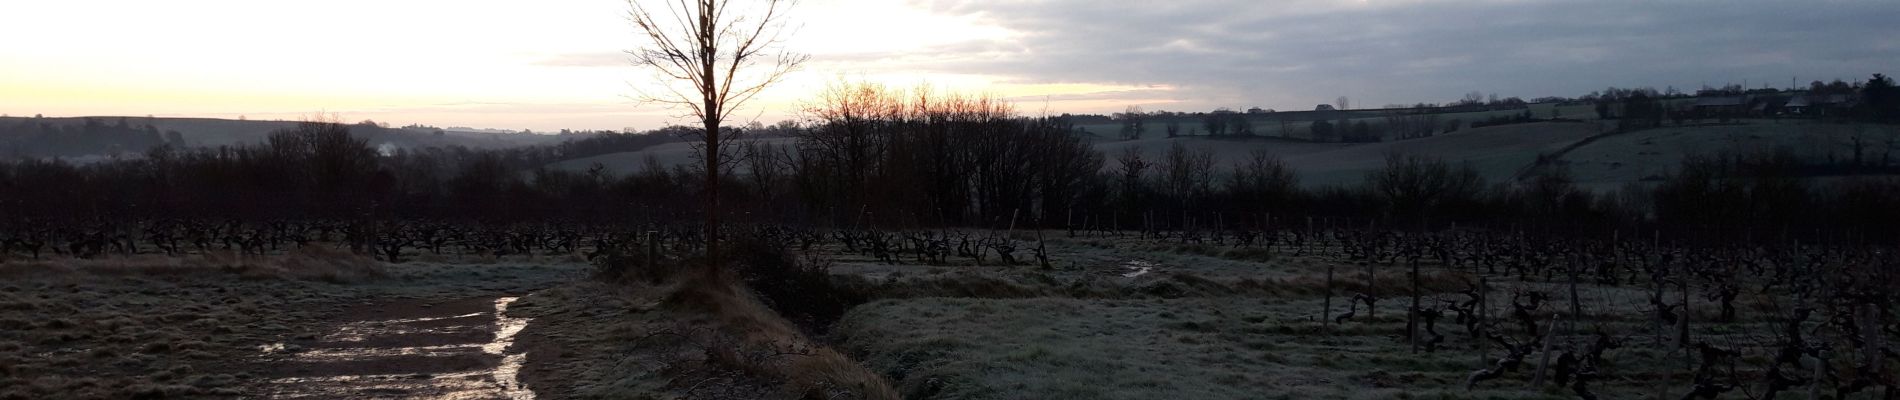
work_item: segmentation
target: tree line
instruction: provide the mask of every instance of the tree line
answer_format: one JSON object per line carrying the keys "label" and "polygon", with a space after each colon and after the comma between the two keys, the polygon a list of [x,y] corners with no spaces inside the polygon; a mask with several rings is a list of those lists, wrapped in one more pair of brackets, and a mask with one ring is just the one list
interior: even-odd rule
{"label": "tree line", "polygon": [[[1021,117],[1004,101],[989,97],[897,90],[875,85],[842,85],[828,90],[806,110],[807,125],[755,129],[792,140],[727,142],[721,175],[723,212],[732,220],[842,227],[1059,227],[1107,229],[1213,229],[1300,223],[1305,217],[1343,219],[1407,229],[1448,226],[1551,227],[1588,231],[1642,225],[1768,237],[1847,229],[1872,237],[1892,237],[1900,219],[1900,183],[1870,178],[1821,184],[1805,179],[1824,166],[1808,165],[1786,154],[1732,154],[1690,158],[1671,176],[1614,190],[1584,190],[1561,168],[1547,168],[1518,181],[1489,182],[1469,166],[1424,155],[1394,154],[1356,185],[1301,186],[1299,172],[1263,149],[1220,167],[1212,152],[1176,144],[1163,150],[1133,146],[1105,155],[1062,119]],[[190,218],[299,219],[416,219],[496,222],[569,221],[689,221],[701,211],[706,174],[700,164],[668,166],[650,158],[638,172],[618,175],[599,165],[582,170],[551,168],[546,163],[587,152],[587,145],[613,143],[626,148],[678,140],[677,132],[593,138],[558,146],[511,150],[407,149],[379,152],[341,123],[309,122],[274,133],[260,144],[194,149],[159,146],[142,157],[85,164],[30,159],[0,163],[0,219],[87,220]]]}

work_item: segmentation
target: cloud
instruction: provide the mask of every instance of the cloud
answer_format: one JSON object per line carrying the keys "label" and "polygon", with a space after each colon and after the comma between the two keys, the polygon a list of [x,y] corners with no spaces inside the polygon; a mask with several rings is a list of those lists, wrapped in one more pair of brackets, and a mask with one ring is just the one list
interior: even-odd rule
{"label": "cloud", "polygon": [[[917,1],[916,6],[1005,28],[1015,35],[911,50],[903,56],[889,56],[883,68],[905,68],[944,73],[999,76],[1017,83],[1076,82],[1131,86],[1166,85],[1177,106],[1302,108],[1346,94],[1362,105],[1452,100],[1473,89],[1508,96],[1579,95],[1608,86],[1692,86],[1737,83],[1787,85],[1789,79],[1856,79],[1887,70],[1899,56],[1900,8],[1885,2],[1698,1],[1355,1],[1231,2],[1180,0],[1163,3],[1054,0],[999,2],[973,1]],[[1136,93],[1129,98],[1153,99],[1157,93]]]}

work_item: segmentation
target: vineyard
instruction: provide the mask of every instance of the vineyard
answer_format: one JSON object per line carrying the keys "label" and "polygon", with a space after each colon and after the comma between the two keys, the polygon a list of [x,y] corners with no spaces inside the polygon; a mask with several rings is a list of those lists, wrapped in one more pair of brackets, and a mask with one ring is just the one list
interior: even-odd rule
{"label": "vineyard", "polygon": [[[1536,233],[1499,228],[1389,229],[1367,221],[1262,218],[1245,226],[1197,227],[1191,218],[1169,228],[989,229],[886,230],[809,228],[774,225],[743,226],[726,239],[760,252],[794,254],[827,275],[825,283],[794,279],[796,272],[742,269],[764,302],[808,332],[828,338],[876,369],[912,398],[964,398],[1007,389],[1058,397],[1142,398],[1142,393],[1200,393],[1209,398],[1255,398],[1264,393],[1307,393],[1322,397],[1354,398],[1366,393],[1441,393],[1444,397],[1547,396],[1574,398],[1885,398],[1894,394],[1894,348],[1885,337],[1900,334],[1892,313],[1895,257],[1891,248],[1824,233],[1743,240],[1710,240],[1656,232]],[[593,260],[596,276],[679,265],[705,242],[694,228],[657,225],[488,225],[415,222],[267,222],[166,220],[127,224],[6,226],[4,264],[16,270],[37,260],[204,256],[271,257],[322,247],[394,264],[426,259],[535,260],[556,257]],[[1010,389],[956,360],[1026,351],[1006,345],[1046,329],[1080,336],[1040,336],[1017,364],[1049,367],[1024,388]],[[1085,362],[1127,345],[1153,350],[1162,370],[1078,376],[1094,366]],[[1125,374],[1151,377],[1068,389],[1063,384]],[[1069,323],[1094,334],[1065,331]],[[1024,319],[1039,309],[1053,315]],[[940,343],[932,337],[962,331]]]}

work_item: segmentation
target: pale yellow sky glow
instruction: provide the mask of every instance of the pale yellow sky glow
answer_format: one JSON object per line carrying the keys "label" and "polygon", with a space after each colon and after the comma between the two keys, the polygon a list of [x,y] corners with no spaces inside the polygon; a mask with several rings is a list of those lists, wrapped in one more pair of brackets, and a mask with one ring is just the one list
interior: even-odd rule
{"label": "pale yellow sky glow", "polygon": [[[623,0],[171,0],[61,0],[0,2],[5,57],[0,57],[0,114],[53,116],[132,115],[269,119],[294,119],[317,112],[339,113],[345,119],[534,130],[651,128],[676,120],[677,111],[638,104],[630,98],[649,76],[631,67],[622,51],[637,47]],[[923,50],[974,41],[1006,41],[1018,33],[988,25],[976,17],[939,15],[898,0],[806,0],[795,9],[788,49],[813,55],[806,67],[739,115],[771,122],[794,115],[797,105],[823,85],[841,78],[907,86],[925,83],[955,91],[989,93],[1017,100],[1019,110],[1099,111],[1118,107],[1101,100],[1041,101],[1042,97],[1156,89],[1107,84],[1014,82],[1006,77],[931,72],[917,66],[984,55],[919,53]]]}

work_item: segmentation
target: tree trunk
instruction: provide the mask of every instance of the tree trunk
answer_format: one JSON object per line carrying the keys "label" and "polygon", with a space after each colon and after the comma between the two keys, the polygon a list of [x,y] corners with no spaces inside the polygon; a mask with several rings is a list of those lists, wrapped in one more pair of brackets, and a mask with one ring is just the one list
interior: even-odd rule
{"label": "tree trunk", "polygon": [[[708,277],[716,277],[724,269],[720,259],[720,227],[719,194],[720,122],[713,112],[708,112],[709,116],[705,120],[705,162],[706,176],[705,187],[706,199],[705,204],[706,210],[705,233]],[[714,102],[710,99],[706,101],[708,110],[713,110]],[[708,76],[714,76],[709,63],[706,70]]]}

